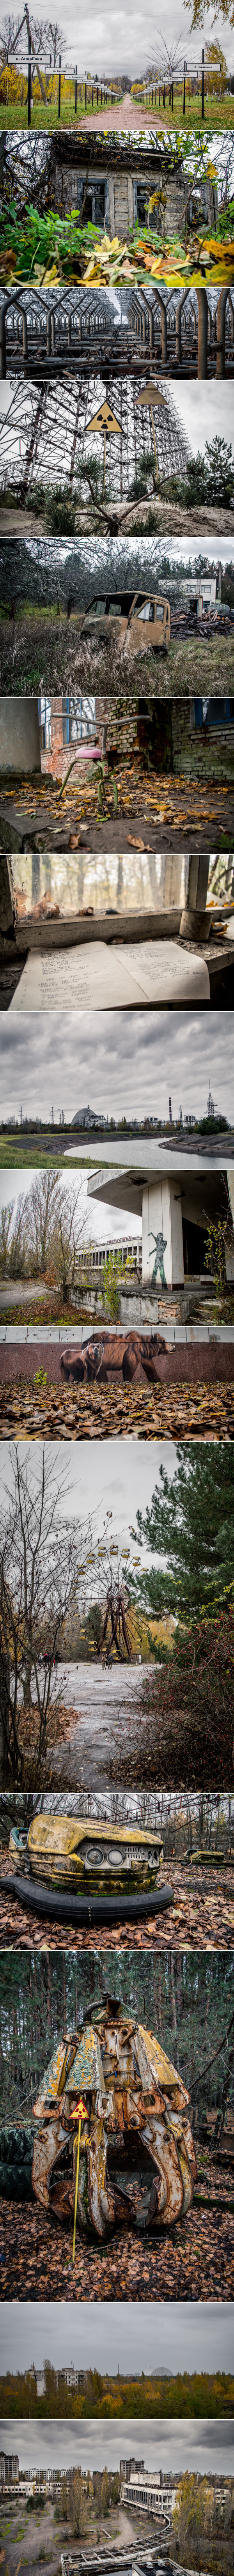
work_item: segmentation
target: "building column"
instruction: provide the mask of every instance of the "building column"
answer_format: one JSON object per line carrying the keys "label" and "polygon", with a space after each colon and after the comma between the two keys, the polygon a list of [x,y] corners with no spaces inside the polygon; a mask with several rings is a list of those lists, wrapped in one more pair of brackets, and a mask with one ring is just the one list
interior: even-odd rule
{"label": "building column", "polygon": [[115,223],[115,205],[114,182],[113,174],[110,171],[109,178],[109,238],[112,240],[115,236],[115,232],[116,228]]}
{"label": "building column", "polygon": [[226,307],[228,299],[228,289],[221,289],[218,301],[217,316],[217,378],[223,378],[225,374],[225,336],[226,314]]}
{"label": "building column", "polygon": [[180,937],[190,937],[196,941],[204,939],[207,927],[206,914],[206,904],[208,888],[209,868],[209,857],[202,854],[195,854],[189,856],[187,890],[185,903],[182,911],[180,925]]}
{"label": "building column", "polygon": [[144,1284],[153,1285],[156,1293],[161,1289],[183,1284],[184,1278],[181,1190],[179,1177],[170,1178],[158,1176],[143,1186],[142,1199],[142,1274]]}
{"label": "building column", "polygon": [[225,1247],[226,1275],[228,1282],[234,1281],[234,1170],[231,1166],[226,1173],[230,1206],[233,1228],[233,1246],[231,1240]]}
{"label": "building column", "polygon": [[202,379],[207,377],[207,360],[208,338],[208,303],[206,289],[202,288],[195,289],[197,293],[198,315],[198,365],[197,369],[198,379]]}

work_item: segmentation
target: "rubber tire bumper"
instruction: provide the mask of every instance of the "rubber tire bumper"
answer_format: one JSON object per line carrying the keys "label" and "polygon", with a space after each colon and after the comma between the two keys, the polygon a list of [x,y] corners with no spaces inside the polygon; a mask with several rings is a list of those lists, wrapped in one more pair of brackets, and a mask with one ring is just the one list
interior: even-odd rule
{"label": "rubber tire bumper", "polygon": [[59,1922],[66,1922],[90,1927],[94,1923],[112,1924],[112,1923],[138,1920],[142,1916],[152,1916],[173,1906],[174,1892],[170,1885],[162,1887],[159,1892],[123,1897],[81,1895],[77,1897],[69,1893],[48,1889],[38,1881],[33,1881],[26,1876],[22,1878],[17,1874],[8,1878],[0,1877],[0,1891],[12,1896],[32,1912]]}

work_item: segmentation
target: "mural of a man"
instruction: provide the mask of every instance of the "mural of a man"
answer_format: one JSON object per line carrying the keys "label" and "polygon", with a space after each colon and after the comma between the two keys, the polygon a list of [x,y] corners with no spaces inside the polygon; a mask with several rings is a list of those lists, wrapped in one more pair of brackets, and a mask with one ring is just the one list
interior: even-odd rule
{"label": "mural of a man", "polygon": [[162,1288],[167,1288],[167,1284],[164,1267],[164,1254],[167,1244],[167,1238],[163,1239],[163,1232],[159,1230],[156,1239],[152,1232],[149,1236],[149,1249],[151,1240],[155,1247],[155,1257],[151,1281],[151,1284],[156,1283],[159,1271]]}

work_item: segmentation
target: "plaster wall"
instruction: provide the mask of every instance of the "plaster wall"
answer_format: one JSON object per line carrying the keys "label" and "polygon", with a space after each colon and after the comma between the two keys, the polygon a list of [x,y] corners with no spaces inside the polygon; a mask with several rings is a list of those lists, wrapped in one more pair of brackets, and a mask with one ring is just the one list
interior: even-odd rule
{"label": "plaster wall", "polygon": [[0,768],[3,774],[11,771],[19,776],[25,776],[40,772],[41,767],[40,756],[40,738],[38,704],[37,698],[2,696],[0,700]]}

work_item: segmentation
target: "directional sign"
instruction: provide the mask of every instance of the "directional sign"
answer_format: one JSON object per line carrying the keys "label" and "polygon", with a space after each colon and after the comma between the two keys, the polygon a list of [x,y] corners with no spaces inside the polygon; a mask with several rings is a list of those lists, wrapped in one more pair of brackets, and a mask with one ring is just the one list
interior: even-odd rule
{"label": "directional sign", "polygon": [[104,461],[103,484],[103,498],[105,493],[106,450],[106,435],[119,435],[121,438],[121,424],[114,414],[108,401],[104,400],[101,405],[99,411],[92,418],[89,422],[84,435],[89,435],[90,430],[100,434],[104,433]]}
{"label": "directional sign", "polygon": [[156,463],[157,477],[158,471],[157,454],[154,427],[153,409],[161,405],[165,407],[164,397],[156,384],[147,383],[136,399],[136,407],[149,406],[151,413],[153,435]]}

